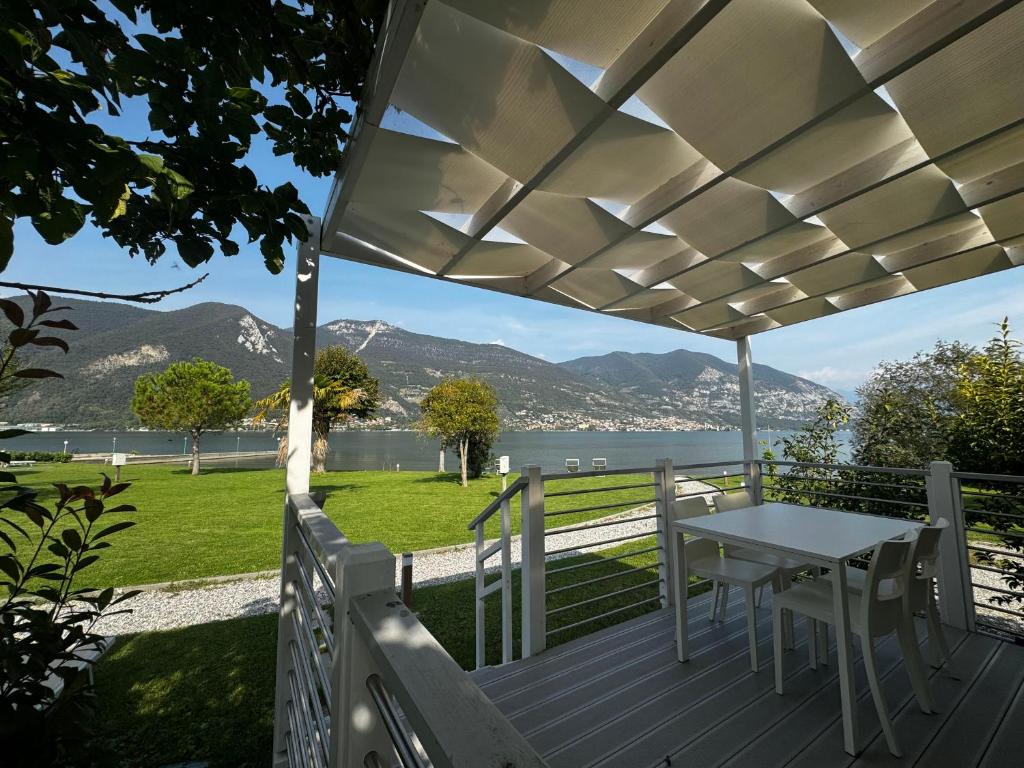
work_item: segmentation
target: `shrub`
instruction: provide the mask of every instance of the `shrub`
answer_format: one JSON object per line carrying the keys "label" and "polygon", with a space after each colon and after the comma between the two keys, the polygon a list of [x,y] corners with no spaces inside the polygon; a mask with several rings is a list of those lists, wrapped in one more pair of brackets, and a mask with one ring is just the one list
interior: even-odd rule
{"label": "shrub", "polygon": [[29,461],[53,463],[69,463],[72,458],[72,454],[58,451],[8,451],[11,461]]}

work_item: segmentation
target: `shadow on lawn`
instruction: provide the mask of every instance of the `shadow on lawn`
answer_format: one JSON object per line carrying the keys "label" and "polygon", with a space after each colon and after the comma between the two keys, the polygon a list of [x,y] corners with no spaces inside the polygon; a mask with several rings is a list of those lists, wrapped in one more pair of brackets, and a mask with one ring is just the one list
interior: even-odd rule
{"label": "shadow on lawn", "polygon": [[161,765],[207,759],[211,768],[269,766],[271,757],[277,614],[272,614],[122,638],[96,669],[97,714],[94,747],[103,755],[90,765],[109,766]]}

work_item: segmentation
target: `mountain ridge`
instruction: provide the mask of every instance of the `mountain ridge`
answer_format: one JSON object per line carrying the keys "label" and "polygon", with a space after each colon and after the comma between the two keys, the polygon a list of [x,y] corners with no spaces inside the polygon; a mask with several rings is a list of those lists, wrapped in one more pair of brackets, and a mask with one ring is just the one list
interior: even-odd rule
{"label": "mountain ridge", "polygon": [[[383,401],[379,416],[370,426],[393,428],[410,427],[418,416],[418,401],[444,376],[479,375],[497,389],[504,429],[673,429],[730,428],[739,425],[737,366],[712,355],[681,349],[662,354],[617,352],[552,363],[500,344],[481,344],[415,332],[381,320],[334,319],[317,327],[317,345],[339,344],[360,355],[381,382]],[[176,310],[156,310],[129,305],[81,300],[61,300],[81,330],[64,334],[72,349],[67,355],[45,348],[24,361],[63,372],[65,380],[44,381],[6,396],[4,419],[10,422],[46,422],[91,427],[120,427],[135,423],[129,408],[135,378],[179,360],[202,357],[230,368],[236,377],[250,380],[255,398],[270,393],[288,376],[292,351],[291,330],[270,324],[240,305],[207,301]],[[821,385],[767,366],[755,365],[760,419],[779,429],[809,420],[820,401],[835,394]]]}

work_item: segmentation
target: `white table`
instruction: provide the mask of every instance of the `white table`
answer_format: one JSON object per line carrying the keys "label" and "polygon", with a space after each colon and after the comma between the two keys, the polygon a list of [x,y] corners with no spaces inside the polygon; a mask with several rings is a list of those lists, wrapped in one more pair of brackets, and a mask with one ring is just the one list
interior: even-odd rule
{"label": "white table", "polygon": [[882,540],[899,538],[920,527],[921,523],[878,516],[773,502],[674,522],[673,548],[674,562],[673,580],[677,620],[676,630],[678,658],[682,662],[688,660],[687,613],[687,589],[685,550],[682,544],[684,532],[726,543],[771,551],[831,570],[835,602],[838,607],[836,622],[840,684],[845,750],[852,755],[856,755],[856,732],[850,623],[845,562],[870,551]]}

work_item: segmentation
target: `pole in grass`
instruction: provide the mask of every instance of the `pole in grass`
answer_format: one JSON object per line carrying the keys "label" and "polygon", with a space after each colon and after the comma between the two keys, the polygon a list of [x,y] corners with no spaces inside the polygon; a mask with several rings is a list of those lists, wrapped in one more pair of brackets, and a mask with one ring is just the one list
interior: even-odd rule
{"label": "pole in grass", "polygon": [[403,603],[411,610],[413,607],[413,594],[412,590],[413,578],[413,552],[404,552],[402,556],[401,585],[401,598]]}

